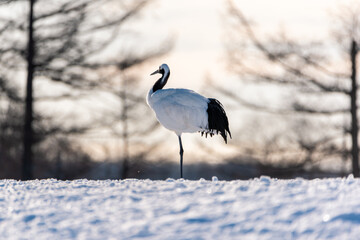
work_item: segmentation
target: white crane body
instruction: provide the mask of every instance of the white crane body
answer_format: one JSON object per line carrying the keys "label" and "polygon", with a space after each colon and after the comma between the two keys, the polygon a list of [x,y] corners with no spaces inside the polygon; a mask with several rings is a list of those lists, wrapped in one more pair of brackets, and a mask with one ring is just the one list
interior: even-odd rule
{"label": "white crane body", "polygon": [[147,103],[154,111],[159,122],[166,128],[176,133],[179,139],[180,151],[180,176],[183,177],[182,165],[183,161],[183,150],[181,138],[181,133],[187,133],[200,132],[206,136],[209,134],[212,136],[219,133],[227,144],[227,135],[231,136],[227,117],[222,105],[218,100],[211,98],[207,98],[191,90],[179,88],[173,89],[163,89],[170,75],[170,69],[166,64],[162,64],[157,71],[156,71],[150,75],[158,73],[162,74],[162,78],[158,79],[147,95]]}
{"label": "white crane body", "polygon": [[179,136],[183,133],[187,133],[200,132],[206,130],[208,126],[208,115],[206,111],[209,100],[194,91],[186,89],[162,89],[153,93],[151,89],[148,95],[148,103],[154,111],[159,122],[166,128],[175,132]]}

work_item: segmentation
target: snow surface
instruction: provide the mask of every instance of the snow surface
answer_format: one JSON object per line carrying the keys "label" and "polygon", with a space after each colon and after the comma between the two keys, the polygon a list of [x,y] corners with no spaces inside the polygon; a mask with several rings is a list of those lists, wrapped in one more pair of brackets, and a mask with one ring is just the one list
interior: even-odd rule
{"label": "snow surface", "polygon": [[0,180],[0,239],[169,239],[360,239],[360,180],[351,176],[346,178],[306,180],[302,179],[286,180],[279,180],[263,177],[246,181],[220,181],[215,177],[210,181],[203,180],[195,181],[168,179],[164,181],[140,180],[131,179],[122,181],[113,180],[97,181],[82,180],[68,181],[60,181],[53,179],[28,181]]}

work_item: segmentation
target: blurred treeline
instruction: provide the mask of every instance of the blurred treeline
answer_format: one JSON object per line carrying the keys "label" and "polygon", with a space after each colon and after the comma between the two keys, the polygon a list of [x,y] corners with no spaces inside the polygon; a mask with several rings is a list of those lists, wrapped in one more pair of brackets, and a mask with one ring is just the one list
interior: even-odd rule
{"label": "blurred treeline", "polygon": [[[77,1],[67,0],[53,1],[45,0],[27,1],[9,0],[0,2],[0,94],[0,162],[1,166],[0,173],[1,178],[19,178],[26,179],[50,177],[69,179],[83,176],[98,165],[89,152],[93,146],[87,146],[86,138],[106,135],[122,139],[123,152],[118,177],[126,177],[129,161],[127,153],[130,139],[147,134],[158,126],[155,120],[146,119],[142,116],[150,111],[145,102],[144,92],[138,90],[139,81],[133,69],[139,68],[145,63],[165,54],[170,50],[172,42],[169,38],[159,39],[158,43],[147,50],[137,39],[135,31],[129,27],[148,7],[151,1],[81,0]],[[144,149],[136,154],[142,155],[149,149]]]}
{"label": "blurred treeline", "polygon": [[[150,47],[146,39],[137,39],[132,28],[144,11],[151,11],[152,1],[125,0],[56,0],[7,0],[0,3],[0,178],[26,179],[55,177],[60,179],[89,178],[101,179],[126,177],[161,179],[178,176],[178,163],[163,159],[150,162],[149,155],[154,152],[165,138],[153,137],[159,126],[146,105],[144,92],[137,71],[150,62],[157,67],[159,58],[171,51],[172,39],[166,36]],[[222,160],[220,165],[201,162],[186,163],[184,169],[185,177],[190,179],[209,178],[214,175],[222,179],[243,179],[264,175],[282,178],[301,177],[309,178],[345,175],[351,173],[359,177],[358,154],[357,83],[357,62],[360,39],[360,5],[343,7],[333,18],[332,38],[317,40],[294,39],[280,31],[271,36],[264,36],[234,2],[226,1],[227,13],[225,24],[229,36],[224,42],[227,52],[229,71],[239,79],[238,83],[221,84],[212,80],[207,90],[218,96],[224,104],[229,116],[234,139],[230,141],[230,147],[237,150],[233,156]],[[86,144],[88,138],[94,138],[105,133],[120,140],[121,155],[113,157],[108,156],[100,161],[94,159],[92,152],[94,145]],[[239,109],[246,112],[241,115],[236,114]],[[199,144],[206,151],[210,150]]]}
{"label": "blurred treeline", "polygon": [[[242,156],[255,157],[270,175],[290,177],[294,171],[310,173],[313,177],[322,176],[344,175],[352,173],[359,178],[358,119],[358,65],[360,37],[360,3],[352,0],[345,5],[341,5],[329,12],[329,35],[321,39],[311,36],[294,38],[298,29],[288,29],[284,26],[277,31],[265,34],[252,18],[241,10],[241,6],[234,1],[229,0],[227,6],[227,15],[228,38],[226,42],[229,69],[237,76],[241,85],[237,88],[233,86],[229,87],[214,84],[215,88],[219,91],[237,107],[241,106],[247,109],[249,113],[256,113],[252,118],[244,120],[246,124],[235,144],[243,147]],[[247,141],[248,136],[257,139],[256,143]],[[251,95],[246,91],[252,88]]]}

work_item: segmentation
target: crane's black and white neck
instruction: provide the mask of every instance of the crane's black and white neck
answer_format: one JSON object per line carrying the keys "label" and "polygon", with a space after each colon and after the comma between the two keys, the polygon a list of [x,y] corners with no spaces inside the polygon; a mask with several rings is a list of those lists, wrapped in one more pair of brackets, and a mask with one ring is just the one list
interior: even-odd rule
{"label": "crane's black and white neck", "polygon": [[156,82],[150,91],[149,94],[151,94],[157,91],[158,90],[162,89],[166,84],[169,78],[170,74],[170,70],[167,64],[162,64],[159,68],[158,70],[154,71],[151,75],[157,74],[158,73],[162,74],[161,78],[156,81]]}
{"label": "crane's black and white neck", "polygon": [[183,149],[181,137],[182,133],[200,132],[202,136],[220,134],[227,144],[227,136],[231,136],[228,119],[225,111],[221,103],[217,100],[213,98],[207,98],[191,90],[178,88],[174,89],[163,89],[169,78],[170,74],[170,70],[167,64],[162,64],[159,69],[152,73],[151,76],[158,73],[162,75],[160,79],[158,79],[150,90],[147,97],[147,103],[154,111],[159,122],[166,128],[176,133],[178,137],[180,148],[180,176],[183,177],[182,165],[183,161]]}

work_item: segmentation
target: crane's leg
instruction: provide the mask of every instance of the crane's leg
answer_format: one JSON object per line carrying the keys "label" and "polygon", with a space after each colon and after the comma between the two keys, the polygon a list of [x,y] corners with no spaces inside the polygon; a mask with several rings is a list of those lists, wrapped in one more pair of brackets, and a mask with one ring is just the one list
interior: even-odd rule
{"label": "crane's leg", "polygon": [[178,136],[180,148],[180,175],[182,179],[183,177],[183,154],[184,152],[182,144],[181,136]]}

